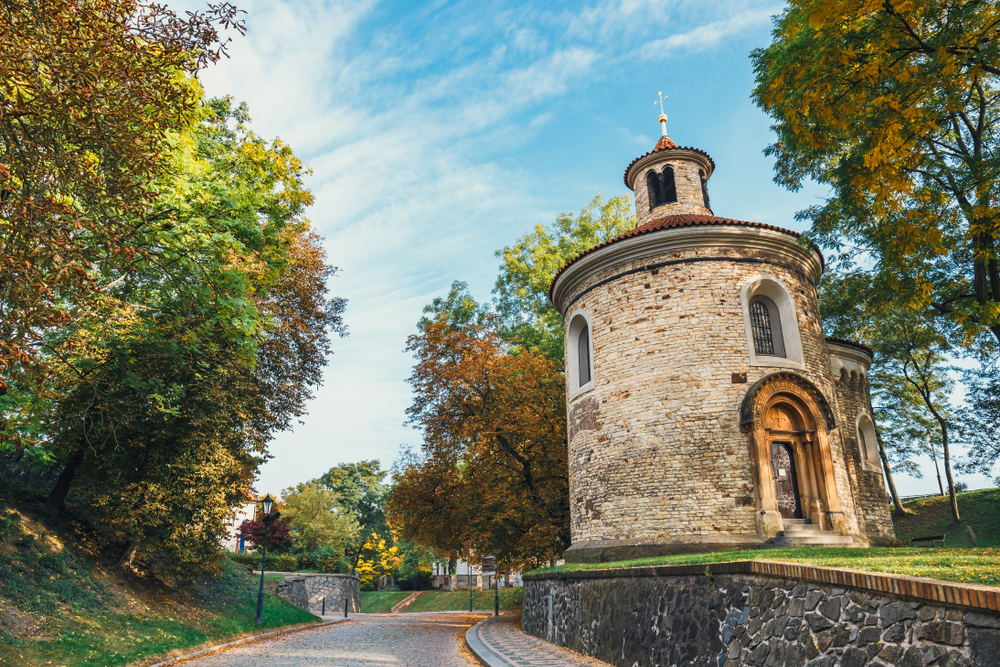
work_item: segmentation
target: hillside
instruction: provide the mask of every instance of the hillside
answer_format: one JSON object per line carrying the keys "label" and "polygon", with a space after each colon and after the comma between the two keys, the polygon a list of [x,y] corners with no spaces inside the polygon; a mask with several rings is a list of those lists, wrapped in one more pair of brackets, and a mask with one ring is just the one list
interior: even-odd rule
{"label": "hillside", "polygon": [[966,526],[971,526],[976,534],[978,547],[1000,546],[1000,487],[957,494],[961,522],[957,525],[953,523],[948,496],[933,496],[904,503],[905,508],[915,511],[914,515],[901,516],[893,515],[897,536],[905,545],[910,538],[925,536],[947,534],[946,548],[967,548]]}
{"label": "hillside", "polygon": [[[71,516],[56,528],[41,518],[41,502],[17,500],[0,495],[0,666],[50,665],[69,667],[116,667],[163,654],[255,631],[256,580],[235,564],[225,561],[222,576],[198,578],[172,585],[111,568],[108,560],[93,550],[96,535],[88,531],[84,522]],[[270,595],[265,602],[265,628],[313,621],[317,618]]]}

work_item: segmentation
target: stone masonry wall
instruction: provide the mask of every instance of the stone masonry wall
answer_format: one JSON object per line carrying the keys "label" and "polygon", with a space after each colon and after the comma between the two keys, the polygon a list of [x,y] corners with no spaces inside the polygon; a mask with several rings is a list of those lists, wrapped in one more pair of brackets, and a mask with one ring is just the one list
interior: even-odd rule
{"label": "stone masonry wall", "polygon": [[[701,179],[698,164],[685,160],[666,160],[642,171],[635,183],[635,190],[637,218],[637,226],[664,216],[681,214],[712,215],[711,210],[705,205],[701,185]],[[649,194],[646,188],[646,173],[651,170],[660,173],[668,165],[673,167],[677,196],[677,202],[660,206],[650,211],[649,206]]]}
{"label": "stone masonry wall", "polygon": [[[834,396],[834,385],[814,287],[803,275],[787,267],[790,258],[747,249],[709,248],[649,257],[619,265],[592,276],[577,288],[577,294],[612,276],[653,263],[706,256],[756,260],[758,264],[723,260],[674,265],[625,275],[585,293],[566,313],[567,323],[580,309],[589,313],[592,324],[595,389],[576,396],[568,405],[572,540],[574,544],[610,540],[652,540],[693,544],[744,546],[762,541],[757,521],[747,436],[739,431],[739,406],[748,387],[757,379],[784,368],[750,366],[740,295],[744,283],[760,273],[776,277],[790,290],[797,312],[806,368],[793,370],[811,380],[827,398]],[[851,534],[861,534],[837,428],[829,434],[838,492]]]}
{"label": "stone masonry wall", "polygon": [[[357,613],[361,611],[359,578],[353,575],[316,573],[270,573],[268,574],[286,574],[285,582],[268,582],[276,586],[274,592],[295,605],[312,612],[319,612],[322,608],[322,599],[326,599],[326,613],[343,613],[345,597],[348,601],[348,613]],[[294,587],[287,587],[287,596],[282,594],[281,583],[292,582],[302,579],[302,591],[304,606],[298,602],[298,589]],[[293,601],[292,596],[296,596]]]}
{"label": "stone masonry wall", "polygon": [[835,379],[838,420],[842,425],[841,430],[848,466],[848,472],[856,502],[859,520],[867,537],[872,544],[882,546],[890,545],[895,539],[895,535],[881,469],[875,470],[866,470],[862,463],[863,456],[855,427],[858,414],[862,412],[872,414],[868,384],[864,376],[849,376],[845,373],[842,377]]}
{"label": "stone masonry wall", "polygon": [[[525,632],[621,667],[697,666],[714,667],[835,667],[889,667],[1000,667],[1000,615],[995,611],[932,602],[853,588],[757,574],[736,574],[622,577],[620,572],[589,573],[589,578],[530,578],[526,580],[521,624]],[[993,606],[1000,591],[993,590]]]}

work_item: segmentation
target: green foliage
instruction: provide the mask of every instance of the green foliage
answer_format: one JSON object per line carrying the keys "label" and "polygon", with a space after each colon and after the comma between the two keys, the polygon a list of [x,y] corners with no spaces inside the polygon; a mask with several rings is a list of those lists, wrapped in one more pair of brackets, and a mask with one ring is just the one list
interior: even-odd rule
{"label": "green foliage", "polygon": [[343,510],[338,502],[338,494],[323,486],[318,482],[308,482],[285,490],[282,495],[282,517],[288,519],[291,525],[293,546],[302,551],[313,551],[325,546],[343,554],[348,545],[356,540],[360,532],[357,520],[352,512]]}
{"label": "green foliage", "polygon": [[359,560],[366,544],[372,541],[373,536],[386,540],[388,548],[392,546],[391,535],[383,508],[388,492],[388,486],[384,481],[387,471],[382,470],[379,460],[363,460],[356,463],[343,463],[328,470],[318,481],[332,491],[336,499],[336,505],[346,513],[352,513],[356,519],[359,530],[347,546],[345,553],[351,559],[354,569],[357,569]]}
{"label": "green foliage", "polygon": [[419,546],[411,542],[403,540],[398,543],[401,561],[396,574],[396,582],[401,590],[427,590],[432,587],[433,577],[432,565],[435,558],[433,550]]}
{"label": "green foliage", "polygon": [[[300,560],[298,556],[291,554],[276,554],[268,553],[265,558],[267,571],[277,571],[281,572],[298,571],[300,564]],[[247,551],[242,553],[227,553],[227,559],[244,566],[252,566],[254,570],[259,570],[261,565],[261,557],[260,553]]]}
{"label": "green foliage", "polygon": [[631,230],[637,224],[628,194],[616,196],[604,203],[602,194],[598,194],[576,217],[571,213],[561,213],[553,224],[547,227],[538,224],[533,231],[521,237],[512,245],[498,250],[495,255],[503,260],[494,290],[496,312],[502,317],[504,338],[518,340],[522,347],[537,350],[550,360],[562,365],[563,351],[562,318],[548,299],[550,283],[559,269],[582,252]]}

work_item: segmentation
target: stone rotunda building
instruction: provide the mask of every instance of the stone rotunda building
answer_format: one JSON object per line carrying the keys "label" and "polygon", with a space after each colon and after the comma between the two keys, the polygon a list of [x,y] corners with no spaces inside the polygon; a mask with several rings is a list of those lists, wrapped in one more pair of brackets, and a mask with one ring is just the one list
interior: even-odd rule
{"label": "stone rotunda building", "polygon": [[718,217],[711,210],[707,185],[716,165],[702,149],[678,147],[667,135],[662,115],[663,135],[652,151],[634,160],[625,171],[624,182],[635,194],[637,225],[632,231],[581,253],[556,273],[549,297],[563,316],[565,331],[572,545],[566,560],[592,562],[672,553],[756,547],[762,545],[885,545],[894,540],[872,419],[867,377],[872,351],[856,343],[823,336],[816,287],[824,268],[821,252],[800,242],[798,233],[769,225]]}

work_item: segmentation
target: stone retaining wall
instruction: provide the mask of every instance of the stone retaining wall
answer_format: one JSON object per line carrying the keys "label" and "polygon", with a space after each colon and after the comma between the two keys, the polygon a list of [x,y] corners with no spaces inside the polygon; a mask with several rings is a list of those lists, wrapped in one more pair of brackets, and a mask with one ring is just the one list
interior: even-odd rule
{"label": "stone retaining wall", "polygon": [[714,667],[763,666],[858,667],[871,666],[934,667],[1000,667],[1000,589],[925,579],[762,561],[723,564],[548,573],[526,576],[522,618],[523,631],[621,667],[701,665]]}
{"label": "stone retaining wall", "polygon": [[[294,605],[312,612],[321,612],[324,598],[326,598],[326,613],[343,613],[345,597],[348,601],[348,613],[357,613],[361,612],[360,591],[360,581],[357,576],[341,574],[275,572],[266,573],[285,575],[285,582],[268,582],[274,587],[273,592]],[[300,595],[298,586],[302,586]],[[295,584],[299,579],[302,584]]]}

